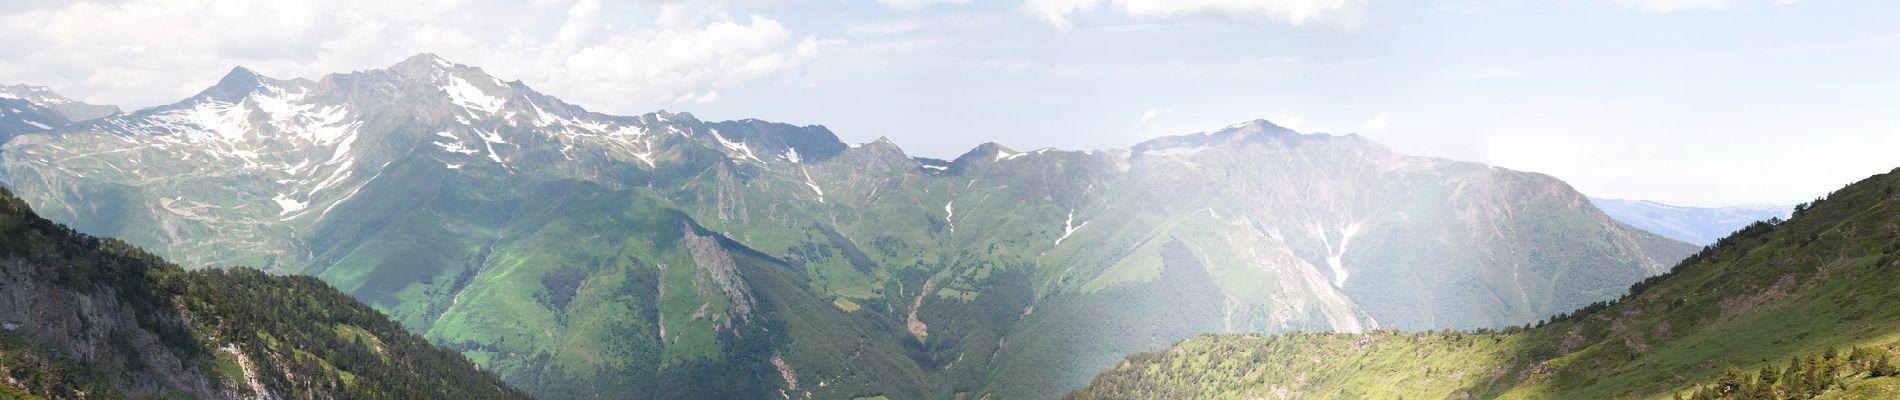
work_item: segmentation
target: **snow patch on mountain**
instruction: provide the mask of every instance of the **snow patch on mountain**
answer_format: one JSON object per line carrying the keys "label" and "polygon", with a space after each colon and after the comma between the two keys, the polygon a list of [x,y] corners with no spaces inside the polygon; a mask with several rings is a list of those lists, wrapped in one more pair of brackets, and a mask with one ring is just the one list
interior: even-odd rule
{"label": "snow patch on mountain", "polygon": [[447,83],[440,87],[449,97],[452,103],[462,107],[471,113],[479,115],[484,114],[493,115],[498,113],[507,100],[490,95],[481,89],[453,75],[448,75],[446,79]]}
{"label": "snow patch on mountain", "polygon": [[308,192],[313,195],[322,191],[343,181],[351,175],[351,170],[355,160],[346,159],[334,169],[329,177],[320,182]]}
{"label": "snow patch on mountain", "polygon": [[492,131],[494,130],[486,131],[477,129],[473,131],[485,142],[493,144],[507,144],[508,142],[501,136],[500,136],[498,131]]}
{"label": "snow patch on mountain", "polygon": [[815,192],[817,196],[817,200],[821,203],[825,203],[823,190],[818,186],[807,170],[802,167],[800,169],[805,178],[805,184]]}
{"label": "snow patch on mountain", "polygon": [[712,135],[721,145],[729,150],[737,152],[747,158],[757,161],[764,162],[756,157],[748,146],[742,141],[736,141],[728,140],[716,130],[711,130]]}
{"label": "snow patch on mountain", "polygon": [[282,211],[277,215],[281,216],[290,214],[308,207],[307,203],[290,198],[288,193],[280,193],[272,200],[277,203]]}
{"label": "snow patch on mountain", "polygon": [[434,142],[434,144],[448,152],[468,155],[472,155],[480,151],[479,150],[466,146],[460,138],[447,131],[439,131],[436,135],[453,141],[449,143]]}
{"label": "snow patch on mountain", "polygon": [[1140,154],[1147,156],[1174,157],[1183,157],[1195,155],[1207,149],[1207,145],[1196,145],[1192,146],[1179,146],[1145,151]]}
{"label": "snow patch on mountain", "polygon": [[1341,240],[1336,248],[1327,243],[1329,252],[1326,258],[1326,262],[1333,273],[1333,285],[1337,288],[1342,288],[1348,277],[1349,273],[1342,260],[1351,240],[1357,233],[1361,226],[1361,222],[1355,222],[1346,226],[1341,232]]}
{"label": "snow patch on mountain", "polygon": [[1088,221],[1084,221],[1081,225],[1074,224],[1074,211],[1072,208],[1068,213],[1064,228],[1064,233],[1058,238],[1056,240],[1054,244],[1058,246],[1075,232],[1084,226],[1087,225]]}
{"label": "snow patch on mountain", "polygon": [[949,227],[950,231],[954,233],[955,227],[953,219],[954,213],[954,200],[950,200],[944,207],[946,214],[945,220]]}
{"label": "snow patch on mountain", "polygon": [[199,103],[188,109],[164,114],[153,117],[159,121],[175,127],[180,126],[199,128],[184,133],[186,137],[198,142],[222,141],[234,141],[242,139],[251,128],[243,108],[240,104],[207,101]]}

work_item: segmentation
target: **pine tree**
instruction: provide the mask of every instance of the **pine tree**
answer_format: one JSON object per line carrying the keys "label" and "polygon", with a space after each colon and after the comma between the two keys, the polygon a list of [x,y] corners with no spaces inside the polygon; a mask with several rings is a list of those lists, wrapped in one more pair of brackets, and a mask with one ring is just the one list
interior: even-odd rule
{"label": "pine tree", "polygon": [[1898,368],[1892,363],[1890,355],[1883,350],[1876,359],[1871,369],[1870,375],[1874,377],[1879,377],[1900,376],[1900,368]]}
{"label": "pine tree", "polygon": [[1782,385],[1780,393],[1782,398],[1799,398],[1806,394],[1806,375],[1802,369],[1804,363],[1798,359],[1791,356],[1788,367],[1783,374],[1781,381]]}
{"label": "pine tree", "polygon": [[1717,397],[1728,396],[1742,392],[1747,388],[1749,381],[1749,376],[1738,367],[1731,366],[1722,373],[1713,389]]}

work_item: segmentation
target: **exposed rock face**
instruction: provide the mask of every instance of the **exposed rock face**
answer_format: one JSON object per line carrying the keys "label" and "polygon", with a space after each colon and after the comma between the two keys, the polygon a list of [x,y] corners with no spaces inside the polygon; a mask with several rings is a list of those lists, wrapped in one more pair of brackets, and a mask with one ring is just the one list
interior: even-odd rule
{"label": "exposed rock face", "polygon": [[700,236],[689,226],[684,228],[684,238],[686,247],[701,272],[706,274],[724,296],[730,300],[738,318],[742,320],[750,318],[754,304],[753,297],[732,257],[720,244],[718,239],[710,235]]}
{"label": "exposed rock face", "polygon": [[18,258],[0,259],[0,322],[5,324],[9,334],[23,334],[35,342],[53,346],[54,350],[71,356],[79,363],[99,372],[109,380],[109,385],[131,396],[159,395],[165,390],[178,390],[198,398],[237,398],[237,392],[219,389],[196,364],[183,361],[192,355],[181,353],[175,342],[166,344],[165,336],[188,335],[185,321],[167,304],[140,304],[127,301],[112,287],[101,285],[88,290],[75,290],[68,286],[45,280],[38,271],[64,266],[35,264]]}

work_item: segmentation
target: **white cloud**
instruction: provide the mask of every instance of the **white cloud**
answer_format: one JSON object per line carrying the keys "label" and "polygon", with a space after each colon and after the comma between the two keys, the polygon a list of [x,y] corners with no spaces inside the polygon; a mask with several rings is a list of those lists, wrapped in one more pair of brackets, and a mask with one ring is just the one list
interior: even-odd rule
{"label": "white cloud", "polygon": [[1142,113],[1140,120],[1143,125],[1146,125],[1154,121],[1165,114],[1170,114],[1174,113],[1174,108],[1151,108]]}
{"label": "white cloud", "polygon": [[924,22],[913,19],[902,19],[890,21],[846,25],[844,29],[849,34],[863,36],[888,36],[916,31],[925,28]]}
{"label": "white cloud", "polygon": [[497,0],[440,0],[411,2],[291,0],[240,2],[208,0],[130,0],[108,4],[83,2],[17,10],[0,16],[0,35],[12,44],[0,46],[0,68],[14,80],[43,84],[87,100],[137,107],[168,103],[201,89],[233,66],[246,66],[276,78],[317,78],[324,74],[385,67],[416,53],[433,52],[457,62],[479,66],[504,79],[521,79],[539,89],[585,105],[635,112],[677,102],[704,102],[718,99],[717,91],[764,83],[794,70],[816,57],[821,40],[793,32],[773,18],[755,15],[731,16],[713,0],[688,0],[661,4],[547,0],[526,4]]}
{"label": "white cloud", "polygon": [[908,10],[917,10],[925,8],[933,4],[939,3],[948,4],[969,4],[972,0],[878,0],[877,2],[882,5],[894,8]]}
{"label": "white cloud", "polygon": [[603,104],[627,107],[669,99],[708,102],[717,98],[717,88],[736,87],[764,80],[791,69],[816,56],[819,42],[811,36],[798,37],[774,19],[753,15],[742,23],[713,8],[670,6],[663,7],[654,27],[609,32],[597,15],[584,15],[595,0],[584,0],[575,6],[555,43],[525,46],[534,59],[551,64],[529,70],[531,80],[545,82],[554,91]]}
{"label": "white cloud", "polygon": [[1472,70],[1452,75],[1454,79],[1463,80],[1486,80],[1520,78],[1529,75],[1529,71],[1523,68],[1517,67],[1497,67]]}
{"label": "white cloud", "polygon": [[1381,113],[1361,125],[1361,130],[1369,133],[1382,131],[1387,125],[1389,121],[1389,112],[1381,112]]}
{"label": "white cloud", "polygon": [[1073,27],[1073,23],[1068,19],[1068,15],[1087,11],[1096,7],[1101,0],[1026,0],[1022,7],[1023,11],[1061,29],[1066,30]]}
{"label": "white cloud", "polygon": [[1357,25],[1365,7],[1363,0],[1027,0],[1022,7],[1023,11],[1061,29],[1067,30],[1074,27],[1069,15],[1087,12],[1105,3],[1131,17],[1144,18],[1166,18],[1199,16],[1239,22],[1251,22],[1266,21],[1299,27],[1326,24],[1349,28]]}
{"label": "white cloud", "polygon": [[1299,115],[1291,115],[1283,114],[1268,121],[1274,124],[1295,131],[1301,131],[1305,121],[1303,117]]}
{"label": "white cloud", "polygon": [[1613,0],[1620,6],[1654,12],[1668,12],[1692,10],[1716,10],[1725,9],[1733,6],[1733,0]]}

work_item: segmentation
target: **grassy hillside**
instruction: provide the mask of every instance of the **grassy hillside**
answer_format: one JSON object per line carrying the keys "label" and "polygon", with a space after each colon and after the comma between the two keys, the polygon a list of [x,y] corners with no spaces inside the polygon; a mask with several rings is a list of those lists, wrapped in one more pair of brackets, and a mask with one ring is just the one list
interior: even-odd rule
{"label": "grassy hillside", "polygon": [[1461,398],[1660,398],[1703,396],[1728,399],[1770,394],[1779,398],[1892,398],[1900,394],[1900,378],[1891,377],[1891,360],[1900,343],[1900,255],[1900,173],[1886,173],[1860,181],[1800,209],[1788,222],[1768,221],[1749,226],[1686,260],[1669,273],[1637,284],[1619,301],[1594,305],[1534,326],[1500,331],[1404,333],[1387,330],[1364,334],[1299,334],[1276,336],[1201,336],[1160,352],[1134,355],[1100,376],[1088,387],[1071,394],[1070,398]]}
{"label": "grassy hillside", "polygon": [[83,235],[38,217],[9,192],[0,189],[0,328],[0,398],[245,398],[267,396],[298,398],[525,398],[456,353],[431,345],[381,314],[312,277],[281,277],[247,269],[188,271],[121,242]]}

